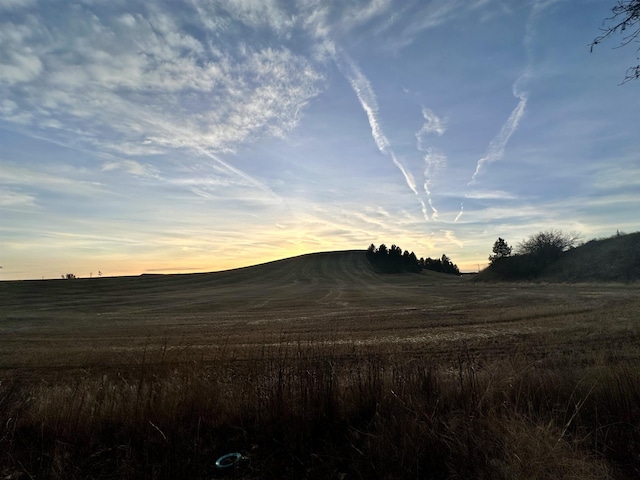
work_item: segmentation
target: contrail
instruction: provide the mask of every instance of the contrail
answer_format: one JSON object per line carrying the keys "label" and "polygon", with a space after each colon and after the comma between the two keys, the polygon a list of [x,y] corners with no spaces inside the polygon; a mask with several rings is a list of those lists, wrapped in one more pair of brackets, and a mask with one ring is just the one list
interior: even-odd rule
{"label": "contrail", "polygon": [[271,197],[279,201],[283,200],[267,186],[244,172],[232,166],[213,154],[201,147],[198,146],[193,148],[198,152],[213,160],[227,170],[238,176],[261,190],[266,193]]}
{"label": "contrail", "polygon": [[382,130],[378,118],[378,107],[377,98],[370,83],[355,63],[345,52],[341,52],[339,57],[336,51],[333,58],[338,67],[350,84],[368,118],[374,140],[380,152],[391,157],[394,164],[400,171],[410,189],[418,196],[415,180],[411,174],[401,162],[397,158],[395,154],[390,148],[389,142]]}
{"label": "contrail", "polygon": [[563,0],[544,0],[535,2],[530,13],[525,26],[525,33],[523,41],[526,57],[526,66],[523,72],[512,85],[513,95],[520,100],[499,133],[490,143],[486,153],[478,162],[476,169],[468,185],[474,183],[484,166],[502,158],[507,143],[517,127],[524,114],[528,98],[528,93],[522,89],[522,84],[532,75],[533,55],[533,43],[535,36],[534,26],[538,17],[542,11],[549,7]]}
{"label": "contrail", "polygon": [[406,169],[402,164],[396,157],[392,150],[390,153],[393,162],[403,175],[407,184],[412,191],[417,195],[419,195],[416,186],[415,180],[412,174],[408,171]]}
{"label": "contrail", "polygon": [[417,149],[426,153],[424,157],[425,164],[425,168],[423,172],[424,178],[423,188],[427,198],[427,202],[432,210],[432,217],[435,221],[438,216],[438,211],[433,205],[431,197],[431,187],[435,177],[441,168],[446,165],[446,156],[438,152],[431,148],[425,148],[423,140],[423,136],[427,134],[434,133],[440,136],[446,131],[443,123],[437,115],[428,108],[423,107],[422,112],[423,116],[426,121],[421,129],[415,135],[417,142]]}
{"label": "contrail", "polygon": [[429,218],[428,211],[426,206],[422,198],[419,199],[421,205],[421,209],[423,214],[423,216],[428,222]]}
{"label": "contrail", "polygon": [[432,202],[431,198],[428,198],[428,204],[432,211],[432,218],[433,220],[437,220],[438,215],[438,211],[434,206]]}
{"label": "contrail", "polygon": [[[513,94],[519,101],[500,131],[498,135],[491,141],[487,150],[484,156],[478,160],[475,171],[467,185],[468,186],[476,182],[477,178],[484,169],[486,165],[502,158],[507,144],[511,136],[515,131],[525,113],[528,97],[528,92],[521,87],[532,74],[533,58],[533,43],[535,36],[534,26],[538,16],[546,8],[563,0],[544,0],[535,2],[526,23],[523,41],[526,57],[526,67],[522,73],[515,81],[512,86]],[[463,205],[461,204],[460,210],[454,221],[455,224],[463,214]]]}
{"label": "contrail", "polygon": [[494,162],[502,158],[507,143],[514,132],[516,130],[521,119],[524,114],[528,97],[525,92],[518,92],[515,84],[513,85],[514,95],[520,100],[514,109],[498,134],[490,143],[485,155],[478,161],[476,169],[468,185],[470,185],[476,181],[476,178],[486,164]]}
{"label": "contrail", "polygon": [[457,222],[463,214],[464,206],[463,207],[463,202],[461,202],[460,209],[459,213],[457,215],[454,220],[454,223],[458,223]]}
{"label": "contrail", "polygon": [[438,174],[440,170],[446,166],[447,159],[445,155],[430,148],[426,150],[424,158],[425,163],[424,176],[425,180],[423,186],[426,194],[430,196],[430,188],[436,175]]}
{"label": "contrail", "polygon": [[440,153],[436,152],[432,149],[428,149],[424,158],[425,164],[423,189],[427,197],[428,203],[432,211],[432,218],[435,220],[438,216],[438,210],[434,207],[431,196],[431,187],[438,171],[446,165],[446,156]]}

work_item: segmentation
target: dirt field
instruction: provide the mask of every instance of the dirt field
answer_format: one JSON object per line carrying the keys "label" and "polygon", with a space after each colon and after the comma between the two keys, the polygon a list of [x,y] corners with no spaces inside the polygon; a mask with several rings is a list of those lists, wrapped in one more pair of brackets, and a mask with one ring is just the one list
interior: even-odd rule
{"label": "dirt field", "polygon": [[[210,274],[17,282],[0,282],[0,478],[15,480],[31,478],[135,479],[140,478],[344,479],[450,479],[636,479],[640,474],[640,284],[602,284],[487,283],[429,272],[395,275],[375,274],[361,251],[309,255],[239,270]],[[228,452],[240,452],[242,461],[229,471],[217,471],[213,461]]]}
{"label": "dirt field", "polygon": [[268,348],[294,343],[326,348],[332,355],[366,351],[378,354],[415,355],[444,358],[464,344],[468,348],[497,358],[517,352],[535,357],[595,350],[613,355],[628,350],[620,347],[637,345],[640,338],[640,284],[489,284],[425,271],[420,274],[385,275],[375,274],[360,251],[307,255],[240,270],[211,274],[16,282],[0,283],[0,368],[6,371],[56,370],[117,365],[123,367],[138,360],[144,351],[153,356],[160,352],[178,362],[191,358],[216,359],[221,349],[232,350],[237,358],[251,358]]}

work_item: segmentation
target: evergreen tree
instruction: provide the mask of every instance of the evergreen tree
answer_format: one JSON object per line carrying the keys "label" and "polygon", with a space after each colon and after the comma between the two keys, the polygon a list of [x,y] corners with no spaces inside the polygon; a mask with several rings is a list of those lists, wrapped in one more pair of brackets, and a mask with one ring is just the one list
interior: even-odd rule
{"label": "evergreen tree", "polygon": [[386,273],[419,272],[421,268],[414,252],[404,251],[399,246],[394,244],[388,249],[385,244],[381,244],[379,248],[375,249],[375,245],[371,244],[366,252],[367,259],[381,272]]}
{"label": "evergreen tree", "polygon": [[458,267],[451,261],[449,257],[443,254],[441,258],[436,259],[428,258],[423,261],[423,268],[425,269],[448,274],[460,275]]}
{"label": "evergreen tree", "polygon": [[501,258],[509,257],[512,252],[512,247],[508,245],[506,241],[503,238],[499,237],[494,244],[492,250],[494,254],[489,256],[489,261],[492,263]]}

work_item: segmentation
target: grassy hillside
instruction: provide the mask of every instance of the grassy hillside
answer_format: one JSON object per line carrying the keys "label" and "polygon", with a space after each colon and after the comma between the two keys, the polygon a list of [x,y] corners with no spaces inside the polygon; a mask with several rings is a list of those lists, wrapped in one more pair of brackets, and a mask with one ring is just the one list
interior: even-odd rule
{"label": "grassy hillside", "polygon": [[580,246],[564,252],[559,259],[541,270],[530,273],[536,268],[527,257],[518,256],[502,259],[481,272],[476,278],[481,281],[537,280],[553,282],[627,282],[640,280],[640,231],[632,234],[623,235],[601,240],[592,240]]}
{"label": "grassy hillside", "polygon": [[602,240],[592,240],[577,248],[565,252],[558,261],[548,267],[543,273],[542,278],[557,281],[620,281],[624,282],[640,280],[640,231],[632,234],[618,236]]}

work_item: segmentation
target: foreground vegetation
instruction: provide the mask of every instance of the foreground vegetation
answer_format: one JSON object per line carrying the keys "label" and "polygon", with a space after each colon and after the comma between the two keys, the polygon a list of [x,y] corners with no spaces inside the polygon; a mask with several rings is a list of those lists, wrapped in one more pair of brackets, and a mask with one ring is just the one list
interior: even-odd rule
{"label": "foreground vegetation", "polygon": [[[408,361],[352,350],[352,358],[300,344],[284,346],[249,364],[240,365],[229,351],[215,363],[177,365],[172,362],[138,365],[137,372],[101,374],[91,371],[69,378],[22,384],[17,378],[3,381],[0,391],[0,461],[2,478],[209,478],[224,475],[233,478],[484,478],[488,479],[609,478],[637,478],[640,471],[640,371],[614,355],[555,358],[534,363],[524,355],[490,362],[467,349],[458,350],[456,362],[446,366],[416,359]],[[230,472],[217,472],[213,462],[222,454],[238,451],[244,457]]]}
{"label": "foreground vegetation", "polygon": [[[593,478],[634,479],[640,477],[640,286],[636,284],[603,284],[487,283],[426,271],[415,274],[375,274],[363,251],[312,255],[252,268],[214,274],[0,283],[0,479],[57,478],[261,478],[470,478],[503,479]],[[216,458],[237,451],[244,457],[236,466],[224,471],[215,468]]]}

